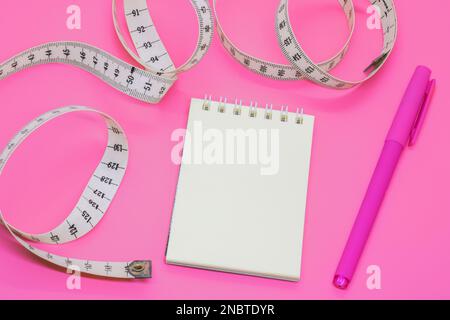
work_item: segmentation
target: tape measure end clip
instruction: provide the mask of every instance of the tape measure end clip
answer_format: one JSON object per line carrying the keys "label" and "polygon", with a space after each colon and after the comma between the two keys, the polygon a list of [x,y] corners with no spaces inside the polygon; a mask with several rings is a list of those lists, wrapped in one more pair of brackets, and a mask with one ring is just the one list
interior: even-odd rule
{"label": "tape measure end clip", "polygon": [[137,260],[139,261],[134,261],[130,263],[128,267],[128,271],[134,278],[139,279],[151,278],[152,276],[152,264],[150,260]]}
{"label": "tape measure end clip", "polygon": [[389,51],[383,53],[371,62],[371,64],[366,68],[364,70],[365,73],[370,73],[378,69],[383,62],[384,62],[387,57],[389,53]]}

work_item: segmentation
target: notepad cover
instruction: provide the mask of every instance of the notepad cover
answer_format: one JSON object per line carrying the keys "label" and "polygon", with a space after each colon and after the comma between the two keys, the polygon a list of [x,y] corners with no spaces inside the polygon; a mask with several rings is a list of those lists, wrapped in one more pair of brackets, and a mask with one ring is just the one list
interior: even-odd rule
{"label": "notepad cover", "polygon": [[[240,114],[234,114],[235,104],[226,104],[222,114],[219,103],[213,101],[208,110],[203,110],[204,100],[192,98],[187,129],[191,141],[185,140],[183,155],[183,163],[180,168],[179,177],[173,209],[166,255],[166,263],[171,264],[294,281],[300,280],[302,247],[314,118],[309,115],[301,115],[302,124],[297,123],[298,114],[292,113],[287,114],[286,122],[281,121],[282,115],[281,111],[273,111],[270,119],[265,118],[265,109],[257,109],[255,116],[249,116],[252,111],[249,107],[242,107]],[[275,137],[278,133],[278,147],[273,144],[273,152],[278,154],[278,167],[266,165],[266,173],[262,174],[263,162],[234,163],[223,154],[224,163],[210,163],[212,160],[206,156],[210,151],[207,146],[220,136],[225,140],[228,132],[237,132],[243,130],[250,134],[257,132],[271,132]],[[201,135],[204,140],[201,151],[195,146],[196,136]],[[241,147],[235,146],[235,156]],[[220,157],[213,157],[217,162]]]}

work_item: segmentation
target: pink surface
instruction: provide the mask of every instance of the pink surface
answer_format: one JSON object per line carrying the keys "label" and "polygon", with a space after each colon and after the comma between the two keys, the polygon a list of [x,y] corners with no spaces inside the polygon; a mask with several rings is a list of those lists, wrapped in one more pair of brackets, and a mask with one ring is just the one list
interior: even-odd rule
{"label": "pink surface", "polygon": [[[435,0],[426,4],[418,0],[398,0],[399,38],[393,55],[379,74],[369,82],[353,91],[333,91],[305,82],[279,82],[263,78],[244,69],[229,57],[216,37],[208,55],[196,68],[181,76],[162,103],[155,105],[140,103],[118,92],[91,75],[70,66],[48,65],[21,72],[1,82],[2,112],[0,119],[0,145],[4,146],[12,136],[30,120],[50,109],[71,104],[87,105],[108,113],[119,121],[128,135],[130,146],[130,163],[123,184],[106,216],[93,232],[75,242],[59,246],[44,246],[54,252],[80,258],[115,260],[145,258],[153,259],[154,278],[144,281],[120,281],[83,277],[81,290],[66,290],[67,274],[39,261],[20,247],[4,229],[0,228],[0,298],[55,298],[59,299],[92,298],[176,299],[217,298],[255,299],[450,298],[450,256],[447,251],[450,240],[450,203],[448,195],[450,153],[447,146],[450,92],[447,88],[450,83],[448,58],[450,49],[445,33],[449,30],[450,2],[443,0]],[[185,127],[190,97],[202,97],[206,93],[216,96],[239,97],[245,101],[256,100],[260,103],[288,104],[292,109],[300,105],[317,117],[311,168],[301,281],[293,283],[165,265],[164,254],[178,170],[169,157],[173,143],[169,138],[174,129]],[[91,115],[69,115],[43,128],[16,153],[0,180],[0,208],[12,224],[27,231],[40,232],[57,225],[72,208],[101,155],[106,138],[102,121]],[[429,65],[437,79],[437,88],[423,130],[416,146],[404,153],[350,288],[346,292],[335,289],[330,282],[402,94],[417,63]],[[113,32],[109,1],[89,1],[44,0],[30,1],[18,12],[16,1],[2,1],[0,19],[1,61],[30,46],[53,40],[78,40],[88,42],[130,61]],[[283,62],[273,29],[274,13],[278,0],[250,1],[227,0],[219,2],[220,16],[224,27],[234,41],[248,52]],[[345,20],[336,0],[291,1],[291,17],[301,42],[314,59],[319,60],[332,55],[344,41],[347,34]],[[156,25],[176,63],[182,63],[196,44],[196,20],[187,0],[171,0],[150,2]],[[369,31],[365,26],[367,1],[355,1],[358,10],[357,31],[347,58],[333,73],[356,79],[361,76],[361,70],[376,56],[381,45],[379,31]],[[82,9],[82,30],[66,29],[66,8],[75,2]],[[377,264],[381,269],[381,290],[369,290],[366,286],[366,267]],[[168,16],[165,12],[178,8]]]}

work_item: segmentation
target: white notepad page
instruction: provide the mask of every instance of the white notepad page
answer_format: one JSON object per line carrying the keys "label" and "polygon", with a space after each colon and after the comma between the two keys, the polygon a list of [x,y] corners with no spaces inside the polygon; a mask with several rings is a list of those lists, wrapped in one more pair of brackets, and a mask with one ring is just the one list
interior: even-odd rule
{"label": "white notepad page", "polygon": [[302,246],[314,117],[297,113],[288,113],[286,122],[281,121],[282,112],[273,110],[270,119],[266,119],[266,109],[258,108],[254,117],[249,116],[253,109],[242,107],[239,115],[235,114],[235,104],[226,104],[222,111],[218,102],[211,102],[208,110],[204,110],[204,99],[192,99],[183,154],[174,204],[166,255],[166,263],[294,281],[300,280]]}

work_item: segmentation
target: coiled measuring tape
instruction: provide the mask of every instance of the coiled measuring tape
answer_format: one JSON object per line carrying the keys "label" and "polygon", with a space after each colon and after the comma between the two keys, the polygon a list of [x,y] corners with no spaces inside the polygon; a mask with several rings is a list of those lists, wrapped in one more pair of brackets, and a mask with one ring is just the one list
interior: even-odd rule
{"label": "coiled measuring tape", "polygon": [[194,52],[187,62],[176,69],[157,32],[150,15],[146,0],[124,0],[125,16],[129,32],[136,50],[137,54],[127,45],[117,19],[116,0],[113,0],[113,17],[115,29],[119,39],[126,50],[144,69],[133,66],[89,44],[71,41],[49,42],[27,50],[9,59],[0,65],[0,80],[16,72],[39,64],[56,63],[70,64],[85,70],[90,73],[95,75],[113,87],[126,94],[139,100],[150,103],[157,103],[162,99],[176,80],[179,73],[189,70],[203,58],[211,44],[213,33],[213,17],[207,0],[190,0],[197,15],[199,26],[199,34],[197,44]]}
{"label": "coiled measuring tape", "polygon": [[65,268],[77,266],[79,271],[95,275],[118,278],[151,278],[151,261],[147,260],[124,262],[108,262],[77,259],[56,255],[38,248],[28,243],[24,239],[42,243],[59,244],[70,242],[83,236],[93,229],[103,217],[118,189],[126,170],[128,158],[128,142],[123,130],[117,122],[105,113],[84,107],[78,106],[70,106],[48,112],[33,120],[14,136],[0,156],[0,175],[12,154],[28,136],[46,123],[60,116],[74,112],[92,112],[102,115],[108,127],[108,143],[101,161],[95,170],[74,209],[62,223],[51,231],[40,234],[31,234],[19,230],[7,222],[0,211],[0,221],[9,231],[14,238],[26,249],[37,256],[49,262]]}
{"label": "coiled measuring tape", "polygon": [[[151,103],[157,103],[162,99],[176,79],[177,74],[191,68],[202,59],[211,43],[213,31],[213,20],[211,11],[207,0],[191,0],[199,22],[199,35],[195,51],[185,64],[178,68],[175,67],[156,30],[150,15],[146,0],[124,0],[126,22],[137,54],[127,45],[117,20],[116,0],[112,0],[115,31],[126,50],[144,69],[133,66],[89,44],[71,41],[51,42],[29,49],[9,59],[0,65],[0,80],[34,65],[52,63],[62,63],[76,66],[93,74],[120,91],[136,99]],[[59,109],[46,113],[30,123],[13,138],[0,156],[0,174],[14,150],[34,131],[47,122],[61,115],[77,111],[86,111],[99,113],[106,121],[109,131],[107,148],[101,161],[96,169],[75,208],[61,224],[50,232],[39,234],[31,234],[18,230],[7,222],[0,212],[0,221],[20,244],[32,253],[49,262],[65,268],[76,266],[84,273],[117,278],[149,278],[151,274],[151,261],[145,260],[126,262],[111,262],[84,260],[56,255],[39,249],[27,243],[24,239],[44,243],[61,244],[80,238],[95,227],[105,213],[118,189],[126,169],[128,154],[127,139],[119,124],[106,114],[89,108],[74,106]]]}
{"label": "coiled measuring tape", "polygon": [[290,65],[277,64],[250,55],[236,47],[224,32],[217,15],[216,4],[216,0],[212,0],[217,24],[217,28],[221,42],[225,48],[237,61],[250,70],[257,73],[270,78],[280,80],[293,80],[306,79],[320,85],[331,88],[338,89],[348,89],[358,85],[366,81],[375,75],[385,62],[391,53],[394,47],[397,35],[397,18],[393,0],[369,0],[370,4],[380,7],[380,16],[383,33],[383,48],[379,57],[374,60],[364,71],[369,73],[366,78],[359,81],[346,81],[334,76],[329,73],[344,57],[349,47],[350,41],[354,31],[355,25],[355,10],[352,0],[337,0],[344,11],[348,24],[350,30],[350,34],[345,44],[336,55],[325,61],[318,63],[313,62],[301,47],[294,33],[289,19],[288,8],[288,0],[281,0],[276,13],[276,22],[275,27],[279,44],[284,55],[290,63]]}

